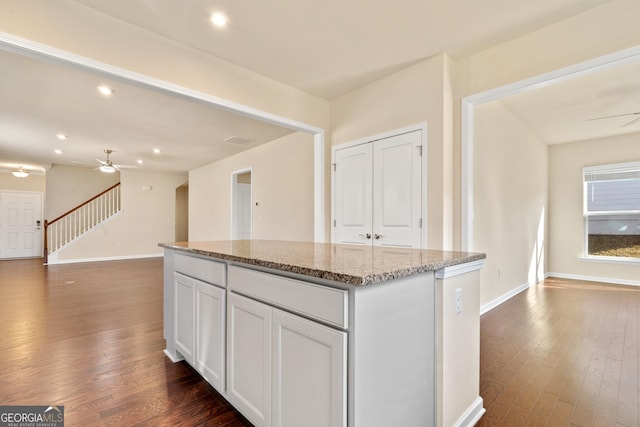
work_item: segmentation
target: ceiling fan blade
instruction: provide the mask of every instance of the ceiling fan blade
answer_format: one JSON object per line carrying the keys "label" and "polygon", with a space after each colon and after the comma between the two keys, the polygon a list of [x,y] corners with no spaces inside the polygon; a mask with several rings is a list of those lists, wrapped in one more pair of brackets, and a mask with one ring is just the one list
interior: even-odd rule
{"label": "ceiling fan blade", "polygon": [[640,112],[633,112],[631,113],[627,113],[614,115],[598,117],[588,119],[587,121],[594,121],[598,120],[614,118],[627,116],[634,115],[640,115]]}
{"label": "ceiling fan blade", "polygon": [[640,122],[640,117],[638,117],[620,126],[621,128],[629,126],[634,124],[638,122]]}
{"label": "ceiling fan blade", "polygon": [[115,167],[119,169],[137,169],[137,166],[133,165],[116,165],[114,164]]}
{"label": "ceiling fan blade", "polygon": [[95,163],[93,162],[84,162],[71,160],[71,161],[68,162],[72,164],[83,165],[95,165]]}

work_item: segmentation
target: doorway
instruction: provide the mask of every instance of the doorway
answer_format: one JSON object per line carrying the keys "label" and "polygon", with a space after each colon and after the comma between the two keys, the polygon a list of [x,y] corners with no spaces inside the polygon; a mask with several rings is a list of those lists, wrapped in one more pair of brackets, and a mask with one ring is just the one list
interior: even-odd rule
{"label": "doorway", "polygon": [[188,235],[188,222],[189,213],[188,209],[189,199],[189,188],[187,183],[176,188],[175,211],[175,242],[185,242],[189,240]]}
{"label": "doorway", "polygon": [[35,192],[1,191],[0,196],[0,259],[25,258],[41,257],[43,255],[42,248],[42,193]]}
{"label": "doorway", "polygon": [[232,240],[250,240],[252,237],[252,173],[251,169],[248,169],[232,173],[232,209],[231,218]]}

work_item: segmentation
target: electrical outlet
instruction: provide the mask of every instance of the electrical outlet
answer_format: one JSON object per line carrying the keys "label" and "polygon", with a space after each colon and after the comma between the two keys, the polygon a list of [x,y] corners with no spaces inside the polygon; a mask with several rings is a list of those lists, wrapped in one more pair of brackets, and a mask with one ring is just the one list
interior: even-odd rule
{"label": "electrical outlet", "polygon": [[455,290],[455,314],[460,314],[462,310],[462,290],[463,289],[459,288]]}

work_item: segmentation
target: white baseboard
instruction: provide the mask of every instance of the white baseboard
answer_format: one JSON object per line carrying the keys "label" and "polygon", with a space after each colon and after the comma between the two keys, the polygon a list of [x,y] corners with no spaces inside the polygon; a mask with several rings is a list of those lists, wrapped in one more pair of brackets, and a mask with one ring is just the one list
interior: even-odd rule
{"label": "white baseboard", "polygon": [[76,263],[95,262],[109,261],[124,260],[135,259],[150,258],[163,257],[163,253],[157,253],[153,254],[134,255],[124,256],[105,257],[95,258],[74,259],[62,260],[58,260],[56,256],[52,261],[52,257],[50,255],[47,265],[68,264]]}
{"label": "white baseboard", "polygon": [[489,302],[485,304],[480,307],[480,314],[482,315],[518,294],[526,290],[530,287],[530,283],[526,283],[512,290]]}
{"label": "white baseboard", "polygon": [[634,280],[621,279],[605,277],[601,277],[580,275],[560,273],[555,272],[547,273],[546,277],[553,277],[565,279],[570,279],[586,281],[595,282],[600,282],[614,284],[636,286],[640,286],[640,281]]}
{"label": "white baseboard", "polygon": [[483,405],[483,400],[479,395],[457,421],[453,425],[453,427],[472,427],[479,421],[482,416],[486,411]]}
{"label": "white baseboard", "polygon": [[181,361],[185,359],[181,358],[174,358],[171,354],[166,348],[164,351],[163,351],[166,357],[169,358],[172,363],[176,363]]}

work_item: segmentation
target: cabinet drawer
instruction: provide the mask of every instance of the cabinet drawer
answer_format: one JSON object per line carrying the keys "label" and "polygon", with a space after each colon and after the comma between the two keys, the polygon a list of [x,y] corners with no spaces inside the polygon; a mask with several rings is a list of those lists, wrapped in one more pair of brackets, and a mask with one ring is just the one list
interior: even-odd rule
{"label": "cabinet drawer", "polygon": [[173,258],[174,270],[188,276],[199,279],[208,283],[214,284],[222,287],[226,287],[225,272],[225,264],[218,262],[176,253]]}
{"label": "cabinet drawer", "polygon": [[298,314],[330,324],[344,329],[348,329],[348,291],[329,287],[234,266],[229,266],[229,288],[239,293],[258,299],[275,306],[284,308]]}

